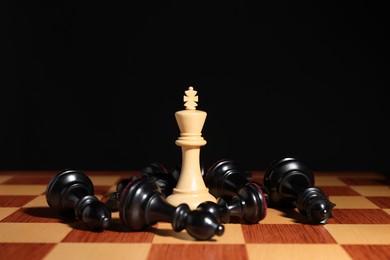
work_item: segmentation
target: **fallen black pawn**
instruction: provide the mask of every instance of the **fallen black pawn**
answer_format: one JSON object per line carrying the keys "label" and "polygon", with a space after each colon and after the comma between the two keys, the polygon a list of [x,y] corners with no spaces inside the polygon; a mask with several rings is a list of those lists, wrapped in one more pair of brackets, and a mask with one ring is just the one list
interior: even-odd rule
{"label": "fallen black pawn", "polygon": [[[162,193],[166,196],[172,194],[174,188],[177,182],[180,169],[177,166],[169,171],[161,164],[154,161],[142,169],[139,175],[140,177],[149,179],[154,182],[159,186]],[[116,191],[108,194],[106,204],[113,213],[119,211],[119,199],[120,195],[123,190],[132,179],[138,177],[138,175],[132,175],[134,176],[120,180],[116,187]]]}
{"label": "fallen black pawn", "polygon": [[208,210],[217,216],[222,223],[228,223],[232,216],[237,217],[242,221],[250,224],[257,223],[265,217],[267,206],[267,198],[263,191],[264,188],[262,184],[248,180],[248,174],[238,163],[233,160],[225,159],[220,159],[210,166],[204,176],[205,183],[212,195],[217,198],[217,204],[210,202],[206,202],[199,205],[199,207]]}
{"label": "fallen black pawn", "polygon": [[212,164],[207,170],[204,176],[205,183],[208,188],[210,193],[217,198],[221,197],[225,199],[230,199],[238,193],[240,189],[250,183],[256,184],[264,194],[266,200],[267,202],[267,192],[266,187],[262,184],[253,180],[249,179],[250,174],[241,167],[236,161],[228,159],[221,159]]}
{"label": "fallen black pawn", "polygon": [[332,216],[332,209],[334,208],[335,204],[329,201],[329,199],[320,188],[314,186],[315,181],[313,173],[300,161],[295,158],[282,158],[271,163],[264,175],[264,185],[268,188],[270,204],[273,207],[296,207],[300,213],[309,219],[312,223],[325,224]]}
{"label": "fallen black pawn", "polygon": [[49,206],[55,213],[65,218],[75,218],[79,219],[92,229],[104,229],[109,226],[111,218],[111,213],[104,203],[98,200],[94,195],[94,188],[90,178],[80,171],[72,170],[67,170],[58,173],[49,183],[46,190],[46,199]]}
{"label": "fallen black pawn", "polygon": [[191,210],[187,204],[181,204],[176,207],[167,202],[165,196],[161,191],[159,186],[154,182],[146,178],[134,178],[123,190],[120,196],[119,210],[120,218],[123,224],[134,230],[141,230],[146,228],[159,222],[166,222],[171,223],[173,230],[177,232],[181,231],[185,229],[189,235],[198,240],[209,240],[215,235],[221,236],[224,232],[224,226],[220,224],[217,218],[211,213],[207,211],[197,210]]}
{"label": "fallen black pawn", "polygon": [[206,210],[214,214],[222,223],[226,223],[230,222],[231,217],[237,217],[241,221],[248,224],[255,224],[264,219],[266,215],[267,205],[263,193],[259,187],[254,183],[249,183],[245,185],[245,186],[238,190],[237,194],[230,199],[226,200],[222,197],[217,198],[217,203],[211,202],[205,202],[200,204],[197,208],[202,210]]}

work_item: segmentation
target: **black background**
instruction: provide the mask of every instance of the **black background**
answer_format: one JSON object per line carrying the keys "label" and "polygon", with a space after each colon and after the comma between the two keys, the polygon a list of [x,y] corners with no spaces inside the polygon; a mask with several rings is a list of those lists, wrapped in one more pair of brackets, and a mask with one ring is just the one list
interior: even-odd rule
{"label": "black background", "polygon": [[136,4],[112,1],[23,1],[0,2],[1,31],[0,154],[0,169],[23,169],[32,170],[70,168],[102,170],[136,170],[155,160],[171,168],[181,162],[181,150],[174,142],[180,134],[173,114],[183,108],[182,95],[189,86],[194,86],[199,96],[199,109],[208,113],[202,134],[208,143],[201,150],[201,160],[205,166],[220,158],[232,158],[250,170],[264,170],[272,160],[284,156],[298,156],[314,170],[388,171],[389,131],[389,97],[387,93],[389,64],[388,13],[385,7],[374,2],[356,1],[347,4],[323,2],[269,1],[155,1],[140,1]]}

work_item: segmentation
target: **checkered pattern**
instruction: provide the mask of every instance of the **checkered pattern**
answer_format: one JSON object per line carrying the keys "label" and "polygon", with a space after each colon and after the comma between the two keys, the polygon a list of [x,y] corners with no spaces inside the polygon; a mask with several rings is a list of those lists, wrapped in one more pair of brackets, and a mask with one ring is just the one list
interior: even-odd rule
{"label": "checkered pattern", "polygon": [[[0,176],[0,259],[160,259],[315,259],[390,259],[390,189],[388,179],[378,173],[370,172],[323,172],[315,174],[316,185],[324,191],[336,205],[333,211],[333,216],[326,225],[315,225],[305,224],[304,220],[297,211],[268,208],[267,217],[258,224],[246,225],[238,223],[225,224],[225,232],[221,237],[216,236],[210,241],[196,241],[184,231],[174,233],[170,223],[159,223],[143,231],[132,231],[121,224],[117,213],[113,213],[113,222],[110,228],[101,232],[90,231],[79,221],[58,219],[46,204],[45,192],[46,186],[55,173],[35,172],[30,173],[16,172],[2,172]],[[114,191],[117,183],[122,179],[131,176],[132,172],[85,172],[91,179],[95,187],[95,195],[103,201],[107,192]],[[253,172],[255,179],[262,181],[263,172]]]}

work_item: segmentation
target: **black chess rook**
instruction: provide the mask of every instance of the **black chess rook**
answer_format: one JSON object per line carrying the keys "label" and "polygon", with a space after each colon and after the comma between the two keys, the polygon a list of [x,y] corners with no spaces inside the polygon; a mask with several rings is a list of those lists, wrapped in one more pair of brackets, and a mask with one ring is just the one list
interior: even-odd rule
{"label": "black chess rook", "polygon": [[315,182],[314,175],[301,161],[295,158],[282,158],[272,162],[265,172],[264,179],[264,186],[268,189],[270,204],[274,207],[296,207],[300,213],[308,218],[312,222],[321,224],[325,224],[332,215],[332,210],[335,206],[320,188],[314,186]]}
{"label": "black chess rook", "polygon": [[146,228],[159,222],[166,222],[171,223],[173,230],[177,232],[181,231],[185,229],[187,233],[197,240],[209,240],[215,235],[221,236],[224,232],[224,226],[220,224],[217,218],[211,213],[207,211],[197,210],[190,210],[190,207],[184,203],[174,206],[167,201],[165,196],[161,191],[159,186],[154,182],[147,178],[134,178],[124,189],[120,197],[119,209],[120,219],[124,225],[134,230],[141,230]]}
{"label": "black chess rook", "polygon": [[75,218],[79,219],[92,229],[104,229],[109,226],[111,218],[111,212],[105,204],[97,199],[94,195],[94,187],[90,178],[80,171],[72,170],[66,170],[61,172],[60,172],[52,178],[47,187],[46,192],[46,200],[50,208],[58,215],[65,218]]}

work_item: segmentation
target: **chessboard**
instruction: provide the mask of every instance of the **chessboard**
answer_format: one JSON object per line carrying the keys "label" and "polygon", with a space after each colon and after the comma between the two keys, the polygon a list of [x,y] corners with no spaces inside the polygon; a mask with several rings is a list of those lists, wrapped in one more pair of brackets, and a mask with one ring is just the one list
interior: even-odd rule
{"label": "chessboard", "polygon": [[[185,230],[178,232],[173,231],[170,223],[158,223],[144,230],[132,231],[122,225],[117,212],[113,213],[111,227],[102,231],[91,231],[84,224],[77,220],[64,220],[53,214],[46,201],[45,190],[55,172],[0,172],[0,259],[138,259],[225,259],[327,259],[390,259],[390,187],[388,177],[374,172],[315,172],[315,186],[320,187],[336,205],[333,211],[333,217],[325,224],[314,225],[307,223],[295,209],[284,209],[268,208],[266,217],[257,224],[244,224],[236,222],[225,224],[225,233],[221,236],[216,236],[207,241],[198,241],[187,234]],[[107,194],[115,191],[117,182],[136,174],[132,172],[83,172],[91,178],[95,188],[95,195],[104,202]],[[251,173],[255,180],[262,182],[264,173],[255,171]]]}

